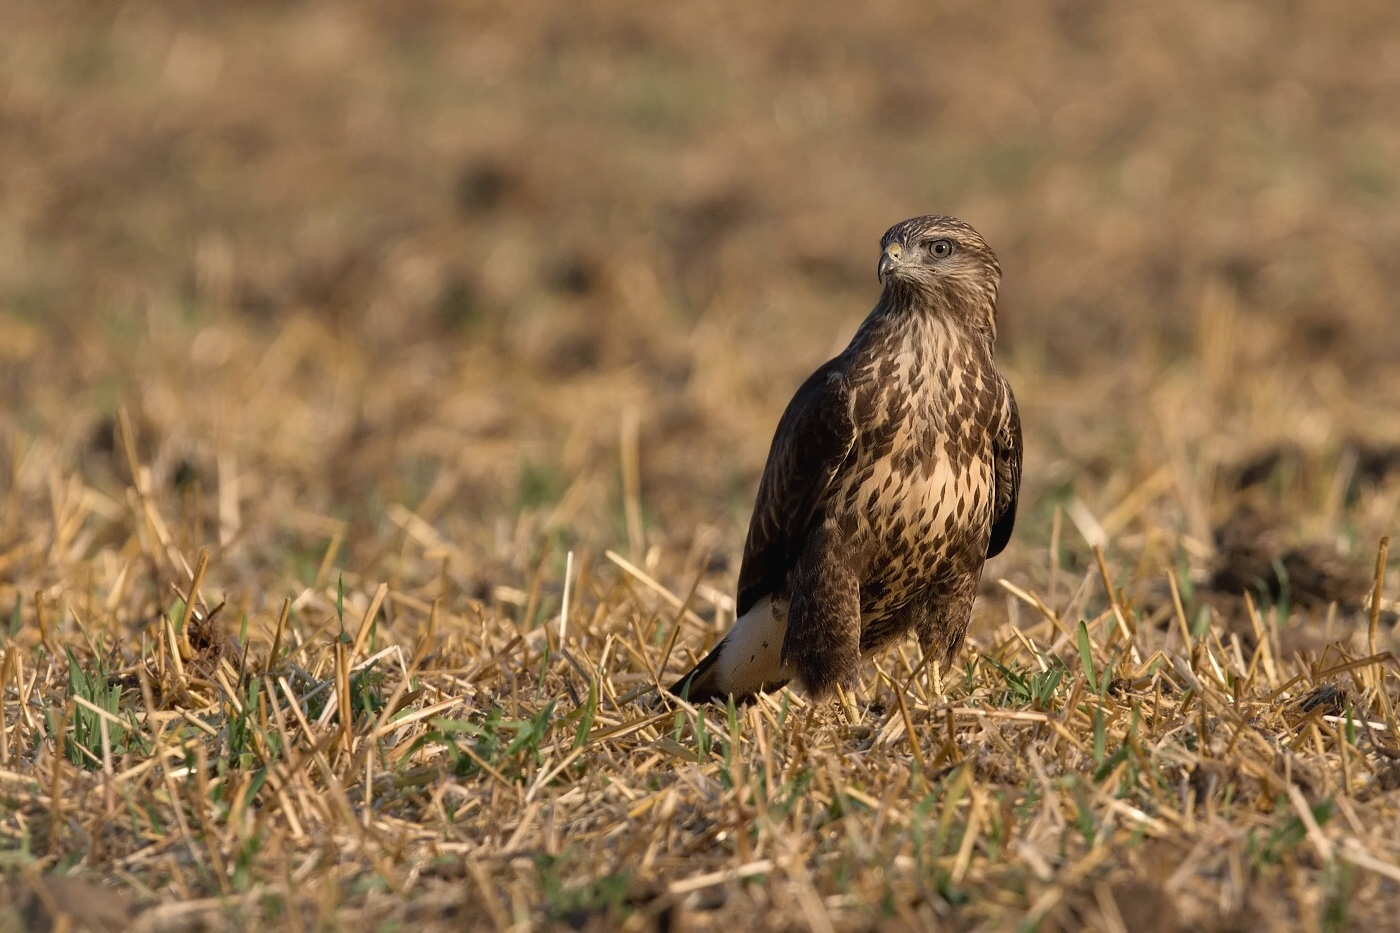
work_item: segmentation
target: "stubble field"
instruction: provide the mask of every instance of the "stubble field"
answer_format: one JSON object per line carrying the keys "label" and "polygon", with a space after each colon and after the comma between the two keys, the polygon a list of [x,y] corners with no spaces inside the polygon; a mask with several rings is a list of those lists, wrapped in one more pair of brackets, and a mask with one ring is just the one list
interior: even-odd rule
{"label": "stubble field", "polygon": [[[0,7],[0,918],[0,929],[896,929],[1106,931],[1390,929],[1400,889],[1400,676],[1394,652],[1400,572],[1380,546],[1400,522],[1400,15],[1387,4],[1156,4],[804,5],[801,17],[725,0],[664,9],[618,0],[581,8],[404,3]],[[988,565],[969,642],[951,670],[925,665],[912,642],[867,664],[850,705],[814,705],[787,691],[731,712],[656,696],[724,632],[751,500],[778,414],[803,377],[844,343],[876,298],[876,242],[888,224],[924,211],[958,214],[985,234],[1004,266],[998,357],[1018,396],[1027,439],[1020,517],[1009,550]]]}

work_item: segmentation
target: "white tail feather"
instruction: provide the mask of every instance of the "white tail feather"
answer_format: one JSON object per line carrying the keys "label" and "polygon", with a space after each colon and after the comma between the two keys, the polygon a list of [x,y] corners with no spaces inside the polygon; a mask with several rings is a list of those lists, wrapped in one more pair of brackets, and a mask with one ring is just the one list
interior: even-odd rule
{"label": "white tail feather", "polygon": [[779,685],[791,679],[794,673],[781,663],[781,652],[787,624],[786,600],[775,605],[771,597],[764,597],[734,623],[733,627],[716,649],[718,654],[714,670],[714,684],[720,694],[733,694],[737,697],[751,696],[767,687]]}

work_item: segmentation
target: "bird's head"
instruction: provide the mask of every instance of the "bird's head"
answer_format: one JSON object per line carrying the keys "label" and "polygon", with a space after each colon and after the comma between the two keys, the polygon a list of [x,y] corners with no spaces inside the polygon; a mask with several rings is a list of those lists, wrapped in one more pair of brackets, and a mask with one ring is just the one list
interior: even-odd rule
{"label": "bird's head", "polygon": [[921,216],[896,224],[885,233],[881,242],[882,251],[877,270],[886,298],[898,304],[919,307],[963,318],[965,322],[985,331],[994,341],[996,329],[995,310],[1001,273],[997,259],[982,237],[968,224],[950,216]]}

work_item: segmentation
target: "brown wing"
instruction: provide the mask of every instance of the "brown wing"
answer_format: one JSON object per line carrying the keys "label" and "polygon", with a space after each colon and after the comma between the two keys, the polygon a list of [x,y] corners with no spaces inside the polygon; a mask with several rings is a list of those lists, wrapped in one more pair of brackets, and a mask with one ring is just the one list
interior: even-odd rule
{"label": "brown wing", "polygon": [[839,356],[820,367],[797,391],[779,422],[760,483],[754,512],[749,528],[738,586],[737,614],[742,616],[762,597],[783,588],[787,574],[796,561],[820,505],[832,481],[855,445],[844,359]]}
{"label": "brown wing", "polygon": [[999,431],[993,442],[993,450],[995,473],[995,494],[992,532],[986,557],[991,558],[1002,552],[1009,542],[1014,526],[1021,477],[1022,457],[1022,434],[1018,408],[1010,387],[1003,378],[1001,382],[1006,414]]}

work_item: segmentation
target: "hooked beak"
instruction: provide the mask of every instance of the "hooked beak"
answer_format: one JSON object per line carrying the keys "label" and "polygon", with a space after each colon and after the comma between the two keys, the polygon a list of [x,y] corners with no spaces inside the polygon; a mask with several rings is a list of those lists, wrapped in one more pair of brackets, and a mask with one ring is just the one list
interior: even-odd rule
{"label": "hooked beak", "polygon": [[899,265],[903,248],[897,243],[891,243],[885,250],[880,258],[877,269],[878,280],[883,284],[888,274]]}

